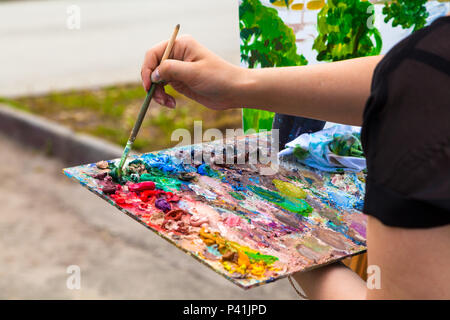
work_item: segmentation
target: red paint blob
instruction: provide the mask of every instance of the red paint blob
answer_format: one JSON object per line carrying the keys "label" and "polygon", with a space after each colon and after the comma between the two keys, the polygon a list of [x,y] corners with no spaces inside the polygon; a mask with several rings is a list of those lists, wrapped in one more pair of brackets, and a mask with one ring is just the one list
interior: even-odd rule
{"label": "red paint blob", "polygon": [[135,192],[149,190],[154,190],[155,188],[155,183],[151,181],[147,181],[143,182],[133,184],[130,184],[128,187],[130,191]]}

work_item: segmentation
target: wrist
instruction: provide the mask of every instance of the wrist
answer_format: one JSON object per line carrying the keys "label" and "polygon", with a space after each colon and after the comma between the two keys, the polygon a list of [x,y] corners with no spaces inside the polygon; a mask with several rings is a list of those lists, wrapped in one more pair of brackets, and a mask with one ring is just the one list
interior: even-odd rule
{"label": "wrist", "polygon": [[234,108],[244,108],[253,106],[252,97],[253,96],[257,86],[257,78],[254,69],[249,69],[241,67],[237,67],[233,75],[231,89],[231,95],[230,95],[233,107]]}

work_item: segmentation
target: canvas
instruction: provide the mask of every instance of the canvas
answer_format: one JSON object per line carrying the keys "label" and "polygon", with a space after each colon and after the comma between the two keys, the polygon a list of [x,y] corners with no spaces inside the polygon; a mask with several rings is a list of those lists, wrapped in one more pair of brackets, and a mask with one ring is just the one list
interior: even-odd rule
{"label": "canvas", "polygon": [[[421,0],[394,0],[390,1],[376,0],[367,1],[363,0],[239,0],[239,14],[241,66],[251,68],[299,66],[384,54],[405,37],[429,24],[437,18],[445,15],[450,7],[448,0],[433,1]],[[243,109],[243,129],[271,129],[273,113],[266,111],[251,109]]]}
{"label": "canvas", "polygon": [[[271,156],[270,134],[258,134],[196,145],[179,147],[131,157],[126,164],[124,174],[117,176],[115,169],[118,159],[63,169],[65,174],[174,245],[242,288],[249,288],[277,280],[296,272],[311,269],[366,251],[366,216],[360,212],[363,202],[365,177],[364,173],[348,173],[336,174],[322,173],[303,166],[294,161],[281,161],[279,166],[274,166],[275,162],[261,161],[263,155]],[[197,160],[197,153],[209,161]],[[232,163],[225,161],[228,156]]]}

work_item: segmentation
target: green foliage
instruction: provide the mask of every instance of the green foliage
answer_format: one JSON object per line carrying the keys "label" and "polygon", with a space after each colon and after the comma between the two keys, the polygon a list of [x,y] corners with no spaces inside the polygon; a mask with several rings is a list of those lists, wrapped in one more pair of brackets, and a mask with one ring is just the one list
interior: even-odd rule
{"label": "green foliage", "polygon": [[382,46],[382,39],[380,33],[373,25],[374,11],[371,3],[367,1],[355,0],[328,0],[327,3],[318,14],[318,21],[317,21],[319,36],[315,39],[313,47],[318,53],[317,60],[322,61],[336,61],[379,54]]}
{"label": "green foliage", "polygon": [[395,0],[390,2],[386,2],[384,7],[382,11],[386,16],[384,20],[386,22],[392,19],[392,26],[396,27],[396,26],[400,25],[404,29],[406,29],[414,26],[413,31],[416,31],[424,27],[426,23],[426,19],[429,15],[426,9],[425,5],[428,0]]}
{"label": "green foliage", "polygon": [[261,4],[260,0],[243,0],[239,8],[240,26],[240,37],[242,41],[241,48],[241,60],[246,62],[250,68],[261,67],[272,67],[291,66],[306,65],[307,61],[303,55],[297,54],[297,48],[295,42],[295,36],[291,28],[285,25],[281,18],[278,15],[276,9],[267,7]]}
{"label": "green foliage", "polygon": [[[123,146],[127,141],[145,95],[145,91],[140,83],[134,84],[114,86],[89,90],[75,90],[68,92],[54,92],[46,95],[9,99],[0,97],[0,103],[4,103],[14,108],[23,110],[46,118],[71,128],[75,131],[94,135]],[[241,110],[213,111],[209,110],[192,100],[188,99],[177,92],[168,85],[165,89],[167,93],[173,96],[177,102],[177,108],[169,109],[160,106],[153,102],[150,107],[137,138],[134,143],[133,150],[146,151],[158,150],[170,147],[177,143],[171,140],[171,133],[178,128],[190,128],[192,135],[193,122],[198,119],[202,119],[204,129],[219,128],[224,133],[227,128],[241,128]]]}
{"label": "green foliage", "polygon": [[[243,0],[239,8],[241,48],[241,60],[247,63],[249,68],[263,67],[274,67],[306,65],[308,63],[304,56],[297,53],[296,41],[295,36],[291,28],[285,25],[275,9],[264,6],[259,0]],[[249,129],[262,130],[271,130],[274,113],[266,111],[246,109],[243,110],[243,125],[244,131]],[[288,6],[289,0],[284,1]]]}

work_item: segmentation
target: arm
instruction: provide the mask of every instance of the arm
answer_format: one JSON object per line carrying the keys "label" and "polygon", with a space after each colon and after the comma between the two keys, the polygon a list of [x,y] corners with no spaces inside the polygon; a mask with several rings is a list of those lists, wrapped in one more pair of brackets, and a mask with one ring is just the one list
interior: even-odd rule
{"label": "arm", "polygon": [[[206,106],[213,109],[242,108],[240,107],[259,108],[276,112],[350,124],[361,125],[365,102],[369,96],[371,80],[374,68],[381,58],[380,56],[368,57],[311,66],[257,69],[246,69],[229,64],[188,36],[182,36],[175,42],[172,59],[168,59],[158,66],[167,42],[162,42],[147,52],[141,73],[144,87],[148,90],[151,77],[154,82],[164,81],[172,85],[176,90]],[[159,103],[171,107],[175,107],[175,100],[164,92],[163,86],[159,85],[153,98]]]}
{"label": "arm", "polygon": [[366,291],[365,282],[354,272],[341,263],[334,263],[320,268],[305,272],[296,273],[293,277],[303,290],[308,298],[312,300],[333,300],[337,299],[342,300],[358,300],[365,299]]}
{"label": "arm", "polygon": [[257,69],[246,70],[245,75],[239,83],[239,91],[237,95],[242,106],[253,108],[258,108],[285,114],[295,115],[347,124],[362,125],[362,116],[366,101],[369,96],[373,71],[382,56],[373,56],[311,66]]}
{"label": "arm", "polygon": [[375,218],[369,216],[368,225],[368,245],[369,259],[368,264],[378,266],[380,270],[381,288],[368,289],[363,281],[349,269],[340,264],[335,264],[307,272],[294,275],[294,277],[310,299],[450,299],[450,270],[448,266],[450,262],[450,225],[426,229],[409,229],[390,227],[384,225]]}

